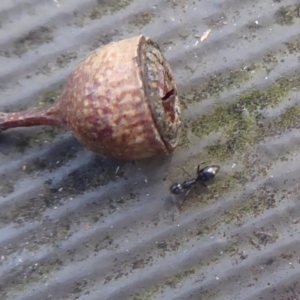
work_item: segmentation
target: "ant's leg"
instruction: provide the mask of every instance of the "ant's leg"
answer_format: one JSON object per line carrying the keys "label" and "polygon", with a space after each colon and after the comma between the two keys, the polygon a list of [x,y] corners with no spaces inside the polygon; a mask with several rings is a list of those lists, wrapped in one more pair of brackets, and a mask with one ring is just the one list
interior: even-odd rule
{"label": "ant's leg", "polygon": [[183,205],[185,202],[187,198],[188,193],[192,190],[190,189],[188,190],[186,191],[188,192],[186,192],[184,197],[180,204],[178,206],[179,210],[181,210]]}
{"label": "ant's leg", "polygon": [[209,188],[204,182],[200,181],[200,182],[205,188],[209,189]]}
{"label": "ant's leg", "polygon": [[181,202],[180,208],[181,208],[186,199],[188,194],[191,190],[192,186],[196,183],[196,180],[194,179],[192,180],[183,182],[182,185],[183,190],[187,191],[186,192],[184,197],[182,201]]}
{"label": "ant's leg", "polygon": [[185,201],[187,197],[187,196],[191,190],[190,188],[189,190],[186,191],[188,192],[186,192],[182,202],[186,202]]}

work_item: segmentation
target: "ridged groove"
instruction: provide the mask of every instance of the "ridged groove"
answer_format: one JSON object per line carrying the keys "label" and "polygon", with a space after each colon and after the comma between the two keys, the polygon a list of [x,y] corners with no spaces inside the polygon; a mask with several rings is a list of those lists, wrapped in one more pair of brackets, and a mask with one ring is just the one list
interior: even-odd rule
{"label": "ridged groove", "polygon": [[[3,0],[0,9],[0,88],[1,94],[0,111],[16,111],[39,105],[46,105],[54,102],[69,74],[90,51],[108,43],[143,33],[159,43],[174,72],[182,103],[183,127],[180,145],[173,156],[126,163],[96,156],[86,150],[65,131],[44,127],[8,130],[0,133],[0,299],[85,299],[89,300],[210,299],[274,299],[279,300],[300,299],[299,276],[299,196],[300,183],[299,153],[300,41],[299,28],[300,6],[297,0],[277,1],[242,1],[232,0],[208,1],[105,1],[97,0],[15,1]],[[180,182],[193,175],[198,163],[221,164],[221,172],[208,189],[197,185],[181,206],[182,197],[172,197],[168,189],[172,182]],[[201,43],[200,38],[207,29],[213,29],[206,40]]]}

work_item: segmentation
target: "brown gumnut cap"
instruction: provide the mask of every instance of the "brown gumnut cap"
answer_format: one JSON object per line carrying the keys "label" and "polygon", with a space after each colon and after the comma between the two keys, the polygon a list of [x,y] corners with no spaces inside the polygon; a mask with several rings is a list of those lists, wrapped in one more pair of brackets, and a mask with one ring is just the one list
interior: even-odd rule
{"label": "brown gumnut cap", "polygon": [[62,94],[57,104],[61,120],[72,132],[82,144],[92,151],[103,155],[126,160],[142,159],[163,153],[168,154],[174,151],[178,143],[178,132],[181,124],[179,100],[175,83],[168,63],[161,52],[157,44],[145,36],[139,36],[107,45],[95,51],[85,59],[69,77]]}

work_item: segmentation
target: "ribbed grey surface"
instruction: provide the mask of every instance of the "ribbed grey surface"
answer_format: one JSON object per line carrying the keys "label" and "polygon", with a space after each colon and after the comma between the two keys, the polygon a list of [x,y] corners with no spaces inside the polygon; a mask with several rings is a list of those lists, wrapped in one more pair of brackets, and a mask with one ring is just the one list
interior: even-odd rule
{"label": "ribbed grey surface", "polygon": [[[2,0],[0,7],[0,111],[16,111],[51,101],[79,61],[100,45],[144,33],[159,43],[172,67],[181,96],[184,124],[181,145],[171,157],[128,163],[97,157],[83,148],[67,133],[47,127],[23,128],[5,131],[0,136],[0,299],[78,299],[85,300],[216,299],[229,300],[278,299],[283,300],[300,299],[300,195],[300,118],[299,100],[300,96],[300,3],[296,0],[243,0],[162,1],[114,0],[38,0]],[[208,190],[200,186],[191,191],[180,210],[176,203],[180,198],[171,196],[168,190],[171,183],[189,178],[182,168],[193,175],[197,165],[202,162],[220,164],[223,169]],[[209,29],[213,30],[202,43],[200,38]]]}

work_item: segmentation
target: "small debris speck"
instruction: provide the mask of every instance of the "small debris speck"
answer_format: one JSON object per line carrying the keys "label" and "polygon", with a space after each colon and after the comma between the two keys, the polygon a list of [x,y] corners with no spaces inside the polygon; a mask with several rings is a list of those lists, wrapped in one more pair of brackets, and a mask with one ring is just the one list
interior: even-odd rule
{"label": "small debris speck", "polygon": [[201,37],[200,41],[202,42],[207,39],[210,33],[211,33],[211,29],[207,29],[209,30],[205,31]]}

